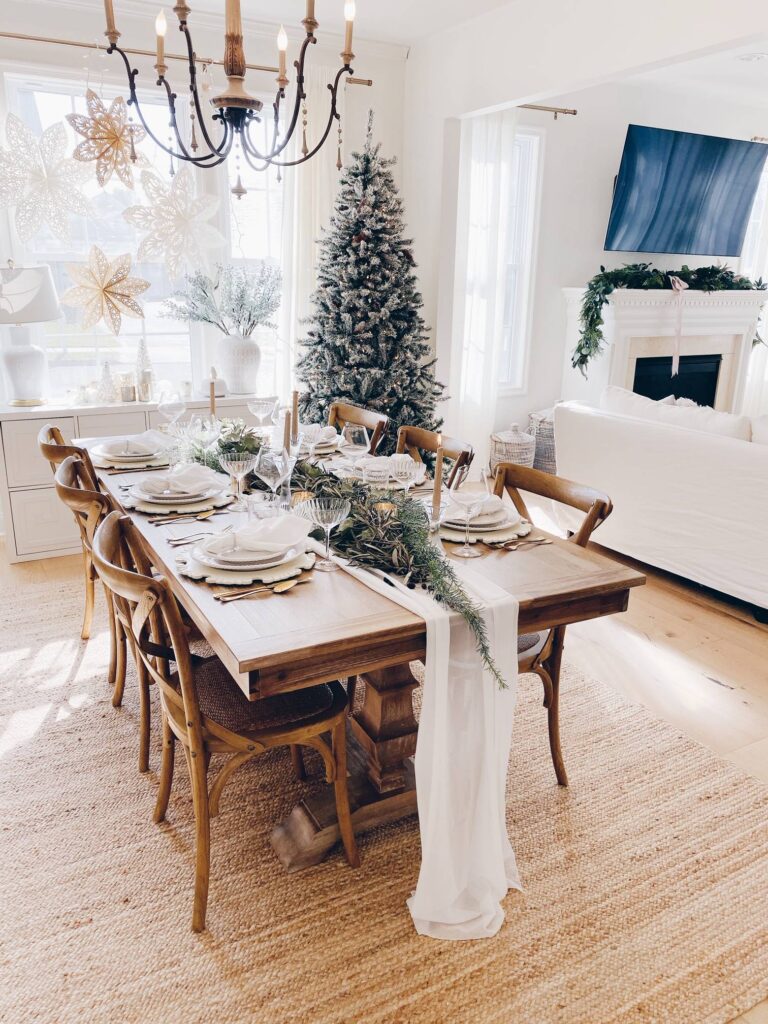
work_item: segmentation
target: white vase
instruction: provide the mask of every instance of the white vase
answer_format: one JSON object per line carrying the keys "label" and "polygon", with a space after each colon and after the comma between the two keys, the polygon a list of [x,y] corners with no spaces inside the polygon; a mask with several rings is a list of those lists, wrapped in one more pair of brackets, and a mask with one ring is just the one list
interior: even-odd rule
{"label": "white vase", "polygon": [[261,352],[258,342],[252,337],[245,337],[239,334],[220,336],[218,348],[218,368],[227,385],[228,392],[233,395],[255,394],[257,390],[258,375],[261,359]]}

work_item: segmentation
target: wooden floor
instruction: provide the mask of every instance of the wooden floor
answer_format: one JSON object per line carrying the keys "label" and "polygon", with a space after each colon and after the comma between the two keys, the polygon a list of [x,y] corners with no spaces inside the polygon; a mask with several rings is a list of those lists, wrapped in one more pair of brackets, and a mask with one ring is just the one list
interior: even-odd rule
{"label": "wooden floor", "polygon": [[[761,780],[768,782],[768,626],[758,624],[745,606],[646,567],[637,566],[648,573],[647,585],[632,592],[628,613],[570,627],[566,639],[566,658],[678,728],[684,733]],[[0,547],[0,579],[23,587],[25,580],[49,580],[54,582],[81,574],[81,559],[74,557],[37,561],[8,567]],[[740,1024],[768,1024],[768,1000],[737,1018]],[[544,512],[539,524],[549,526]]]}

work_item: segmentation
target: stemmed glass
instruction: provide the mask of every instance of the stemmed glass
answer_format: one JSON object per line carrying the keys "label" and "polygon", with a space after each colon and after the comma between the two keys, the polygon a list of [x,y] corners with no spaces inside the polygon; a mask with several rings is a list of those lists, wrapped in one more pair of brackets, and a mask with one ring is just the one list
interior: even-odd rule
{"label": "stemmed glass", "polygon": [[404,456],[395,456],[392,460],[392,474],[397,481],[403,485],[406,499],[408,496],[410,488],[415,481],[418,474],[419,468],[417,462],[411,457],[406,455]]}
{"label": "stemmed glass", "polygon": [[302,434],[308,450],[308,461],[311,462],[314,457],[316,447],[319,441],[323,427],[316,424],[308,424],[301,427]]}
{"label": "stemmed glass", "polygon": [[360,454],[367,453],[370,448],[370,439],[367,430],[363,426],[358,424],[346,423],[342,430],[342,435],[349,447],[359,450]]}
{"label": "stemmed glass", "polygon": [[176,393],[170,394],[164,391],[160,396],[157,408],[158,413],[167,421],[164,426],[165,432],[170,432],[171,429],[186,411],[187,407],[183,399]]}
{"label": "stemmed glass", "polygon": [[243,495],[243,480],[255,467],[257,457],[253,452],[242,450],[242,451],[222,453],[218,456],[221,467],[232,477],[236,480],[236,499],[231,507],[231,511],[247,511],[247,505]]}
{"label": "stemmed glass", "polygon": [[481,511],[484,495],[480,492],[459,490],[459,483],[454,483],[448,491],[450,501],[462,509],[465,519],[465,540],[462,546],[453,550],[452,554],[457,557],[466,558],[480,557],[483,553],[469,543],[470,522]]}
{"label": "stemmed glass", "polygon": [[325,532],[325,557],[315,564],[315,569],[321,571],[335,571],[339,567],[330,559],[330,536],[333,529],[346,519],[350,511],[350,502],[339,498],[313,498],[300,503],[295,507],[295,512],[307,518],[316,526],[322,528]]}
{"label": "stemmed glass", "polygon": [[271,423],[279,405],[279,400],[275,397],[255,397],[247,402],[249,411],[253,414],[257,421],[259,432],[265,440],[269,435]]}
{"label": "stemmed glass", "polygon": [[269,487],[274,496],[278,490],[286,479],[290,478],[297,459],[284,450],[280,451],[263,446],[260,450],[254,464],[253,469],[256,476]]}

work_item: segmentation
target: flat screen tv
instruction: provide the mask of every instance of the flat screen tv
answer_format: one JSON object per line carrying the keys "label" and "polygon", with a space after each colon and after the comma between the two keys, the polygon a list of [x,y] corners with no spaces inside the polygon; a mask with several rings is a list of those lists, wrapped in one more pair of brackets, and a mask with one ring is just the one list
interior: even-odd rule
{"label": "flat screen tv", "polygon": [[768,145],[743,141],[629,124],[605,242],[605,250],[630,252],[687,254],[738,257],[741,253],[749,217],[768,151]]}

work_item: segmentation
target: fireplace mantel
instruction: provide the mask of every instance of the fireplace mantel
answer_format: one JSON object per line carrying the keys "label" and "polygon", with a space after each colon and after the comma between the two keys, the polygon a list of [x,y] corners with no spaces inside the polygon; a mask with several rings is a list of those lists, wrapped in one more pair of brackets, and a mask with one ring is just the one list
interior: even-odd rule
{"label": "fireplace mantel", "polygon": [[[603,388],[611,383],[632,390],[636,359],[649,356],[669,356],[674,352],[678,312],[677,296],[670,290],[618,289],[612,293],[603,310],[605,344],[603,353],[589,362],[586,378],[571,366],[571,355],[579,336],[579,314],[585,291],[581,288],[564,288],[563,292],[567,310],[566,354],[562,382],[562,398],[576,399],[596,405]],[[681,355],[722,354],[722,360],[714,408],[730,411],[740,411],[753,339],[762,306],[768,299],[768,292],[755,290],[708,292],[686,290],[682,298]]]}

